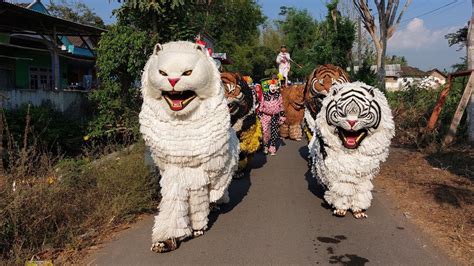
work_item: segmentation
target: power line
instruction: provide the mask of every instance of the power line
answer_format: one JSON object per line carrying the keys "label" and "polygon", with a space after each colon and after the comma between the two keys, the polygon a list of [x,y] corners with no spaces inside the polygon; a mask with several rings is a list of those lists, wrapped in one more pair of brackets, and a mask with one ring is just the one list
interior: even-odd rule
{"label": "power line", "polygon": [[417,18],[431,14],[437,11],[452,5],[458,2],[458,0],[455,0],[449,3],[434,9],[426,12],[419,15],[402,20],[401,23],[403,23],[411,20],[415,18]]}

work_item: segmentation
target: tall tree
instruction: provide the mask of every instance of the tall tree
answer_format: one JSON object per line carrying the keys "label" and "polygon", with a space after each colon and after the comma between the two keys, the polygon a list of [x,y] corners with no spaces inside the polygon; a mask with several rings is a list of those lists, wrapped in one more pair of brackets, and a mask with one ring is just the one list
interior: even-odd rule
{"label": "tall tree", "polygon": [[361,16],[364,27],[370,35],[375,45],[377,56],[377,61],[378,77],[379,83],[383,90],[385,89],[385,84],[384,80],[385,76],[385,59],[387,48],[387,41],[392,37],[400,23],[402,17],[412,0],[407,0],[399,13],[398,11],[400,0],[373,0],[378,14],[378,27],[377,27],[375,18],[369,6],[368,0],[353,0],[355,6]]}
{"label": "tall tree", "polygon": [[96,14],[93,10],[83,3],[69,0],[62,0],[56,1],[50,0],[49,5],[46,6],[51,15],[57,17],[61,18],[75,22],[87,25],[95,26],[101,28],[105,28],[105,24],[101,17]]}
{"label": "tall tree", "polygon": [[337,10],[338,0],[333,0],[326,5],[327,9],[328,9],[326,19],[319,24],[319,36],[313,46],[313,52],[317,57],[316,64],[325,64],[330,63],[345,68],[349,66],[352,61],[352,48],[355,38],[355,30],[354,23],[347,17],[343,17]]}
{"label": "tall tree", "polygon": [[318,33],[318,23],[307,10],[298,10],[293,8],[281,7],[281,11],[280,14],[284,14],[285,16],[284,20],[277,22],[284,37],[283,40],[289,51],[293,60],[302,66],[302,68],[298,68],[293,64],[292,70],[292,77],[303,78],[314,68],[315,62],[315,56],[318,56],[310,53],[316,39],[321,36]]}

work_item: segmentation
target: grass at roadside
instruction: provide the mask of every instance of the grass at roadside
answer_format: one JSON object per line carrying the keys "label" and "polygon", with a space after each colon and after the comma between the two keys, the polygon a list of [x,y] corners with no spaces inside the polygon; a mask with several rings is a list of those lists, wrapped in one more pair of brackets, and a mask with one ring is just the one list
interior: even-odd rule
{"label": "grass at roadside", "polygon": [[134,219],[138,214],[151,211],[156,208],[156,203],[158,192],[158,181],[149,172],[144,163],[144,144],[137,144],[132,148],[92,162],[85,160],[65,160],[52,164],[50,160],[44,159],[41,173],[25,178],[13,178],[7,175],[0,178],[0,257],[5,263],[22,264],[28,259],[34,256],[39,259],[53,259],[57,262],[73,262],[75,253],[92,244],[98,236],[107,232],[120,224]]}

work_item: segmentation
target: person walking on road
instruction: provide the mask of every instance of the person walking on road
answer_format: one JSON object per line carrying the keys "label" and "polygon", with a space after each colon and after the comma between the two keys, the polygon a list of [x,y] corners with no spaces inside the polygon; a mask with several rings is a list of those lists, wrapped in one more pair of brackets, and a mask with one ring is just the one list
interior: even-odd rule
{"label": "person walking on road", "polygon": [[285,81],[285,86],[289,85],[288,84],[288,76],[291,66],[291,62],[290,64],[291,59],[290,55],[285,45],[282,45],[279,53],[276,59],[277,65],[278,63],[279,73],[284,77]]}

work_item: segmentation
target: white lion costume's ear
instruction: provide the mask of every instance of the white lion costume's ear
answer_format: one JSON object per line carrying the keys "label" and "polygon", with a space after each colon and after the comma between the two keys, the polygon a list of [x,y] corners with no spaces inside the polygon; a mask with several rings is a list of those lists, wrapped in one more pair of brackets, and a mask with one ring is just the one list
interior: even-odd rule
{"label": "white lion costume's ear", "polygon": [[195,44],[196,51],[197,50],[201,52],[207,56],[211,56],[210,55],[208,51],[204,46],[199,44]]}
{"label": "white lion costume's ear", "polygon": [[154,46],[153,55],[156,55],[158,52],[163,50],[163,48],[161,44],[159,43],[158,43]]}

